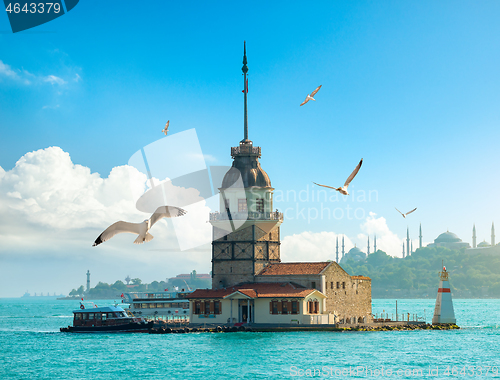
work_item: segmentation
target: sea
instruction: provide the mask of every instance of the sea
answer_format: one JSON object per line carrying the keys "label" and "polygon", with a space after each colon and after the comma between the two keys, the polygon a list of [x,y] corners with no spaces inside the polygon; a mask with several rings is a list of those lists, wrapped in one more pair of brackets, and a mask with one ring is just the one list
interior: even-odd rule
{"label": "sea", "polygon": [[[454,299],[454,308],[459,330],[438,331],[434,330],[357,332],[275,332],[263,333],[247,332],[225,333],[152,334],[129,333],[77,334],[59,332],[59,328],[72,324],[72,310],[79,308],[79,301],[31,297],[0,299],[0,379],[240,379],[375,378],[413,379],[418,378],[446,379],[461,378],[500,378],[500,299]],[[398,300],[398,314],[409,313],[431,322],[435,300]],[[373,314],[395,316],[395,299],[373,299]],[[100,306],[113,304],[107,301],[93,301]]]}

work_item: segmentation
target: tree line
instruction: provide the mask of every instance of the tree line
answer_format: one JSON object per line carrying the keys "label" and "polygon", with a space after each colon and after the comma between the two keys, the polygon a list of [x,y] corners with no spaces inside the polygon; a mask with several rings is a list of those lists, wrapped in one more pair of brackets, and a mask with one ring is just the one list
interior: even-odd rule
{"label": "tree line", "polygon": [[395,258],[380,250],[370,255],[365,259],[357,262],[350,260],[340,265],[350,274],[367,276],[372,279],[372,298],[394,298],[398,297],[421,298],[436,298],[439,281],[439,273],[444,265],[449,273],[449,282],[453,297],[462,298],[500,298],[500,256],[480,253],[468,253],[465,249],[453,250],[442,247],[425,247],[417,249],[412,255],[403,258]]}

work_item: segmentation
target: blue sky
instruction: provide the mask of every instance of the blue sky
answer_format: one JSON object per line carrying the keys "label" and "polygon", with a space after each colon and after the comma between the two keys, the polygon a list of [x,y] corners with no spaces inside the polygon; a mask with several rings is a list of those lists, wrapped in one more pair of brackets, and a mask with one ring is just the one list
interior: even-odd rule
{"label": "blue sky", "polygon": [[[170,120],[171,134],[195,128],[208,165],[231,165],[229,149],[243,138],[242,60],[243,40],[247,41],[249,76],[249,136],[262,150],[262,166],[284,198],[274,205],[282,211],[290,210],[281,230],[283,260],[326,259],[334,237],[341,233],[364,249],[367,234],[386,235],[385,250],[394,255],[401,253],[394,248],[409,227],[414,240],[421,222],[426,243],[448,229],[470,243],[472,224],[476,223],[479,240],[489,240],[492,221],[500,226],[498,192],[500,101],[500,25],[498,21],[500,3],[493,1],[389,1],[243,2],[181,2],[151,1],[144,4],[130,1],[80,2],[71,12],[51,22],[21,33],[11,34],[6,13],[0,13],[0,168],[20,177],[1,187],[5,209],[24,211],[18,222],[30,225],[30,230],[7,228],[9,212],[0,217],[2,241],[10,242],[0,250],[2,265],[0,296],[17,295],[25,291],[66,292],[83,283],[87,268],[100,280],[110,282],[128,275],[150,281],[197,269],[199,273],[210,271],[210,246],[187,262],[175,261],[168,252],[156,257],[150,253],[161,246],[131,246],[131,236],[120,236],[104,245],[98,254],[88,247],[110,220],[93,218],[94,227],[72,227],[49,225],[29,219],[30,196],[22,187],[40,174],[36,164],[50,166],[37,155],[24,177],[12,170],[24,155],[54,146],[61,149],[43,157],[56,167],[66,152],[73,163],[106,180],[113,169],[125,165],[135,151],[159,139],[166,120]],[[355,197],[322,204],[311,199],[312,181],[340,187],[360,159],[364,158],[363,167],[349,188]],[[343,218],[307,218],[307,210],[321,210],[321,206],[342,209]],[[306,95],[321,84],[316,101],[299,108]],[[47,214],[69,213],[56,204],[42,206]],[[406,221],[393,208],[405,211],[419,207]],[[358,209],[358,217],[347,218],[347,208]],[[302,192],[310,198],[295,201],[291,195]],[[9,199],[21,196],[23,204],[10,204]],[[53,275],[50,281],[40,275],[41,269]],[[372,200],[356,198],[371,191]],[[30,289],[19,289],[20,283],[31,284]],[[305,208],[306,218],[296,213]]]}

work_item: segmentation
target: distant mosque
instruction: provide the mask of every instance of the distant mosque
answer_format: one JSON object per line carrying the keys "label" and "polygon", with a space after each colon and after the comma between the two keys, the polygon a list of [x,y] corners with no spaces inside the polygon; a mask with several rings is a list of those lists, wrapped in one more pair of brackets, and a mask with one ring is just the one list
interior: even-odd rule
{"label": "distant mosque", "polygon": [[[484,240],[476,245],[477,238],[475,224],[473,225],[472,242],[472,248],[469,243],[463,241],[455,234],[449,231],[444,232],[437,237],[434,241],[426,246],[430,248],[437,247],[444,247],[450,249],[457,250],[465,248],[466,252],[473,254],[477,253],[488,254],[500,254],[500,243],[495,244],[495,236],[494,223],[492,223],[491,232],[491,241],[489,243]],[[342,236],[342,241],[341,250],[339,256],[339,239],[337,236],[336,251],[336,263],[346,263],[348,260],[359,261],[365,260],[370,254],[370,238],[368,237],[367,249],[366,253],[356,246],[352,248],[345,254],[344,236]],[[407,236],[402,246],[402,258],[410,256],[414,253],[413,247],[413,243],[410,239],[409,228],[407,228]],[[419,234],[419,248],[423,248],[422,241],[422,227],[420,223]],[[373,252],[377,252],[376,243],[376,234],[374,237],[374,248]]]}
{"label": "distant mosque", "polygon": [[[352,248],[345,254],[344,235],[342,238],[342,248],[341,255],[339,261],[339,241],[337,236],[336,253],[336,263],[344,263],[349,260],[360,261],[365,260],[370,254],[370,239],[368,235],[367,247],[367,251],[366,253],[356,246]],[[377,250],[376,245],[376,234],[374,237],[374,254]]]}
{"label": "distant mosque", "polygon": [[485,241],[476,244],[477,238],[475,224],[473,225],[472,236],[472,248],[468,242],[463,242],[457,235],[449,231],[445,232],[441,234],[435,239],[433,243],[426,245],[429,247],[443,247],[451,249],[460,249],[465,248],[467,253],[500,254],[500,244],[495,244],[495,236],[494,223],[492,223],[491,232],[491,242],[489,243]]}

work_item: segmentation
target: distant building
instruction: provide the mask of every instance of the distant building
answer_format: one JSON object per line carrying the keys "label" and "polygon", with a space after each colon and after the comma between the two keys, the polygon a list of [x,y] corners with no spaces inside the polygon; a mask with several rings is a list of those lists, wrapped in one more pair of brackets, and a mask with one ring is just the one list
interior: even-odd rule
{"label": "distant building", "polygon": [[349,260],[359,261],[364,260],[366,259],[367,255],[366,253],[361,251],[360,249],[355,246],[347,252],[344,256],[341,261],[341,263],[345,263]]}
{"label": "distant building", "polygon": [[500,244],[495,244],[495,234],[494,225],[492,222],[491,235],[491,243],[486,242],[485,240],[476,245],[476,233],[475,224],[473,227],[473,248],[467,249],[466,252],[473,254],[478,253],[485,254],[500,255]]}
{"label": "distant building", "polygon": [[463,241],[455,234],[451,232],[447,231],[439,235],[434,241],[434,243],[428,244],[427,248],[428,247],[443,247],[451,249],[455,249],[470,248],[469,243]]}

